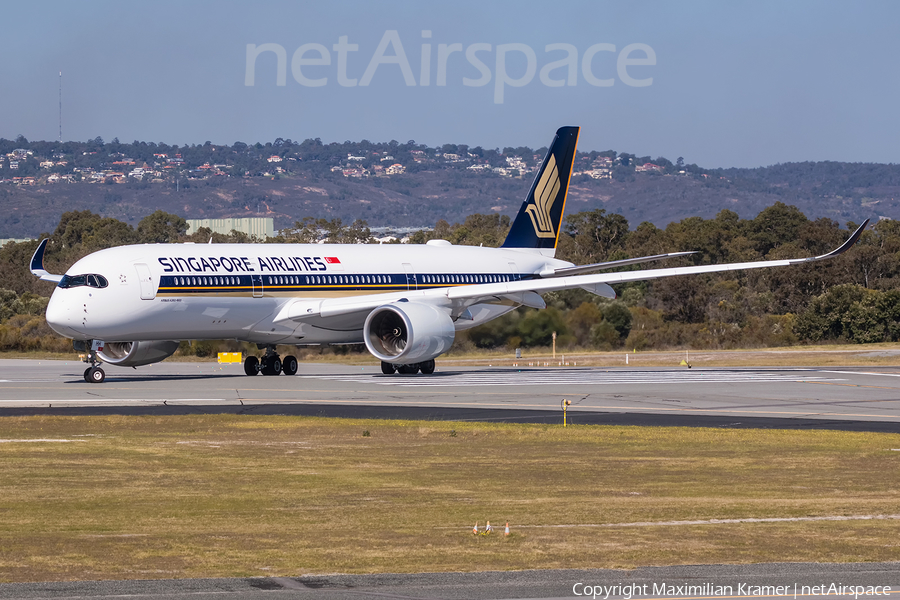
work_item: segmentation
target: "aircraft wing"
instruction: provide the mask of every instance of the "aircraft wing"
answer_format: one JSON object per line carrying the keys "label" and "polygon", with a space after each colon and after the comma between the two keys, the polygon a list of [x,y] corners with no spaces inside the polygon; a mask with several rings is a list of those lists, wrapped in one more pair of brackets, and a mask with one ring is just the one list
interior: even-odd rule
{"label": "aircraft wing", "polygon": [[544,303],[537,294],[566,289],[582,288],[604,297],[615,298],[615,294],[609,284],[648,280],[674,276],[787,266],[829,259],[844,252],[854,245],[869,222],[868,218],[840,247],[826,254],[806,258],[679,267],[586,275],[558,276],[547,278],[498,283],[478,284],[423,290],[413,290],[383,294],[318,300],[297,299],[285,305],[276,317],[275,322],[292,320],[301,321],[305,318],[326,318],[367,312],[385,304],[400,301],[420,302],[443,306],[458,313],[466,307],[483,302],[499,302],[508,300],[521,304],[542,308]]}
{"label": "aircraft wing", "polygon": [[649,256],[598,263],[553,269],[549,269],[538,274],[541,278],[560,277],[581,274],[596,271],[660,260],[690,255],[696,253],[695,251],[687,251]]}

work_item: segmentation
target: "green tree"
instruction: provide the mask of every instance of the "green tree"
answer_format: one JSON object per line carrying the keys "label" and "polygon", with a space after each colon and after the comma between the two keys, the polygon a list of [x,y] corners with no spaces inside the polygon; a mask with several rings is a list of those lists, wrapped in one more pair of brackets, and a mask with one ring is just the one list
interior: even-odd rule
{"label": "green tree", "polygon": [[285,241],[292,243],[317,243],[321,241],[332,244],[345,244],[376,243],[366,221],[357,219],[350,226],[345,226],[340,218],[330,220],[311,217],[306,217],[301,221],[295,223],[292,229],[280,231]]}
{"label": "green tree", "polygon": [[574,243],[571,253],[566,259],[579,264],[587,264],[609,260],[615,250],[624,249],[629,233],[628,221],[622,215],[606,212],[604,208],[572,214],[567,218],[564,230],[566,235],[570,237]]}
{"label": "green tree", "polygon": [[592,328],[591,333],[591,341],[593,346],[602,350],[610,350],[620,345],[621,339],[615,327],[609,321],[601,321]]}
{"label": "green tree", "polygon": [[137,228],[137,235],[140,243],[172,243],[180,241],[188,229],[187,221],[179,216],[158,210],[140,221]]}
{"label": "green tree", "polygon": [[577,307],[567,312],[566,317],[566,323],[568,331],[573,335],[577,343],[581,346],[589,346],[592,342],[592,328],[597,324],[603,320],[603,314],[596,304],[587,301],[582,303]]}
{"label": "green tree", "polygon": [[760,212],[749,224],[749,237],[754,244],[760,255],[765,256],[775,247],[788,241],[798,239],[801,227],[808,222],[807,217],[795,206],[789,206],[781,202],[776,203]]}
{"label": "green tree", "polygon": [[530,311],[522,320],[518,329],[524,346],[551,346],[553,332],[560,336],[568,332],[562,313],[555,308],[549,307],[542,310]]}
{"label": "green tree", "polygon": [[632,327],[632,315],[629,309],[625,305],[620,302],[612,302],[605,305],[602,312],[604,320],[613,326],[622,342],[628,337]]}
{"label": "green tree", "polygon": [[518,326],[522,318],[522,311],[516,310],[472,329],[468,331],[468,337],[478,348],[495,348],[504,346],[509,344],[511,338],[517,337]]}
{"label": "green tree", "polygon": [[[856,305],[871,292],[856,284],[846,284],[833,287],[823,294],[813,299],[808,308],[796,321],[794,329],[797,335],[802,339],[814,342],[847,339],[845,328],[845,319],[856,311]],[[849,317],[849,322],[859,317]]]}
{"label": "green tree", "polygon": [[137,241],[134,231],[130,225],[112,218],[105,218],[86,210],[81,212],[75,211],[64,213],[53,235],[54,240],[60,242],[64,250],[80,250],[80,256],[74,256],[78,253],[69,252],[69,258],[75,260],[88,253],[101,249],[133,243]]}

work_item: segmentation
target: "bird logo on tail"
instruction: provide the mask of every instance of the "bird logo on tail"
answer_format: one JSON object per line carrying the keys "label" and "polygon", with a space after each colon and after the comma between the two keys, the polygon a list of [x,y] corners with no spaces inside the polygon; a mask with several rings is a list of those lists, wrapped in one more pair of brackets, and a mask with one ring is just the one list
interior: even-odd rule
{"label": "bird logo on tail", "polygon": [[556,238],[556,233],[551,216],[551,210],[560,189],[560,180],[555,156],[550,153],[548,162],[535,188],[534,203],[527,206],[525,211],[531,219],[535,233],[540,238]]}

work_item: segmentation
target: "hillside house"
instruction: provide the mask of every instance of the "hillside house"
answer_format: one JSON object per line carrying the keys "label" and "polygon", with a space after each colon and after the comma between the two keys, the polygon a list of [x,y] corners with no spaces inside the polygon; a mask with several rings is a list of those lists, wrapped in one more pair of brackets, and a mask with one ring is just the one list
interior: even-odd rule
{"label": "hillside house", "polygon": [[650,163],[646,163],[643,165],[639,165],[635,167],[635,172],[656,172],[661,173],[665,171],[664,167]]}

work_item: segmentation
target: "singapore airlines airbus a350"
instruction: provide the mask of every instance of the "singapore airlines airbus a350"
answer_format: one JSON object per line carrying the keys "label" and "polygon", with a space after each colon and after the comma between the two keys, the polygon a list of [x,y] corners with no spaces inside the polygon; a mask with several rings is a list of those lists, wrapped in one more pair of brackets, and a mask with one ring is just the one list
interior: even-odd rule
{"label": "singapore airlines airbus a350", "polygon": [[690,254],[682,252],[580,266],[554,258],[577,144],[579,127],[561,127],[501,248],[454,246],[443,240],[432,240],[424,245],[190,244],[133,245],[100,250],[76,262],[64,275],[51,275],[42,266],[47,240],[43,240],[32,258],[31,271],[42,279],[57,282],[45,315],[49,324],[59,334],[73,339],[76,349],[84,350],[89,363],[84,380],[98,384],[106,378],[99,361],[118,366],[138,366],[160,361],[175,353],[180,340],[233,339],[255,343],[266,352],[263,357],[248,356],[243,364],[247,375],[296,374],[297,358],[277,355],[275,345],[298,345],[364,343],[371,354],[381,361],[383,373],[433,373],[436,358],[450,349],[456,332],[479,325],[521,306],[545,308],[541,293],[578,287],[609,299],[617,296],[609,284],[682,275],[791,265],[830,258],[847,250],[857,241],[868,220],[839,248],[820,257],[590,274],[596,271]]}

